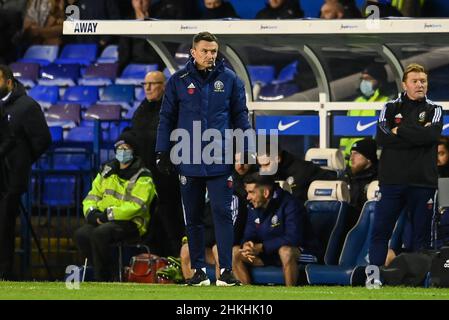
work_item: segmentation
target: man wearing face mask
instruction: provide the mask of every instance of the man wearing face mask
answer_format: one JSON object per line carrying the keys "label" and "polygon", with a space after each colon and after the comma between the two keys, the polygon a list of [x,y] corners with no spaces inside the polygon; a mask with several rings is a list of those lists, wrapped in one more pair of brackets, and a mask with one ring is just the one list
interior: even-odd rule
{"label": "man wearing face mask", "polygon": [[[367,102],[387,102],[392,98],[385,93],[385,86],[387,82],[387,74],[383,65],[384,64],[372,63],[363,70],[361,74],[361,83],[360,81],[359,89],[362,95],[357,98],[353,101],[362,103]],[[348,137],[340,138],[340,148],[343,152],[346,159],[349,159],[352,145],[357,141],[362,139],[362,137],[356,138]],[[370,109],[358,109],[356,110],[350,110],[347,112],[347,116],[376,116],[376,110]]]}
{"label": "man wearing face mask", "polygon": [[13,272],[15,228],[16,219],[19,214],[20,199],[22,194],[27,191],[32,165],[48,148],[51,143],[51,135],[40,107],[38,103],[28,96],[24,88],[13,76],[11,69],[4,65],[0,65],[0,280],[14,279]]}
{"label": "man wearing face mask", "polygon": [[92,188],[83,202],[83,212],[87,223],[75,232],[75,242],[85,257],[93,264],[96,281],[113,281],[116,268],[112,256],[111,245],[123,241],[137,240],[146,233],[157,195],[155,186],[150,171],[144,167],[142,160],[137,156],[138,150],[135,135],[130,131],[123,131],[115,145],[116,156],[114,160],[104,164],[92,184]]}

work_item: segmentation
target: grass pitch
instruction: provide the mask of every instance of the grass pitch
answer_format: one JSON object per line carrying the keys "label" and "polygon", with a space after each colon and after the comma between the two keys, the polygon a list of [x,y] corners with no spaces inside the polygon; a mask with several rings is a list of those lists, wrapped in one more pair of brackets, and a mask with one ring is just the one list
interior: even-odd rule
{"label": "grass pitch", "polygon": [[188,287],[180,285],[171,285],[116,283],[81,283],[79,289],[68,290],[64,282],[0,282],[0,299],[39,300],[445,300],[449,299],[449,289],[390,287],[369,290],[363,287],[315,286],[291,287],[273,286],[209,287]]}

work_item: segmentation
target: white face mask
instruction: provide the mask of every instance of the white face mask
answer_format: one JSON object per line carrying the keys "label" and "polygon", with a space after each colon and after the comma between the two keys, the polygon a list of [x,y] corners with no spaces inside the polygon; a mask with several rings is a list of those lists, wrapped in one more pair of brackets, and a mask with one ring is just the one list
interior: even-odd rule
{"label": "white face mask", "polygon": [[374,87],[372,82],[368,80],[362,80],[360,84],[360,90],[365,97],[371,97],[374,93],[375,92]]}

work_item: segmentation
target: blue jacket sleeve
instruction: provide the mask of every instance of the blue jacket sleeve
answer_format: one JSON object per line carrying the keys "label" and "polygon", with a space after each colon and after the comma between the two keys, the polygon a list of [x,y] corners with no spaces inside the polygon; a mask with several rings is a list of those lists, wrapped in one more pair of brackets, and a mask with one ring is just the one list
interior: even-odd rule
{"label": "blue jacket sleeve", "polygon": [[300,243],[303,236],[303,226],[301,223],[301,214],[303,214],[303,209],[297,201],[292,200],[285,206],[284,210],[283,231],[283,235],[263,242],[263,249],[266,254],[271,254],[276,253],[279,248],[285,245],[298,247]]}
{"label": "blue jacket sleeve", "polygon": [[157,131],[157,136],[155,152],[164,152],[169,151],[171,146],[170,137],[171,133],[177,124],[178,118],[178,113],[179,107],[177,94],[176,89],[175,76],[172,76],[167,83],[161,107],[159,123]]}

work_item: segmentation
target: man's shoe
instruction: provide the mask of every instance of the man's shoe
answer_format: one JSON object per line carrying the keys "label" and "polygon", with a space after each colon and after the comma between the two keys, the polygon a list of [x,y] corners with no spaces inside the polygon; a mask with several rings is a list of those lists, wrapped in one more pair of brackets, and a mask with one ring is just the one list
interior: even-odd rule
{"label": "man's shoe", "polygon": [[197,269],[194,275],[191,279],[186,280],[186,285],[191,286],[208,286],[210,285],[210,281],[205,272],[200,269]]}
{"label": "man's shoe", "polygon": [[235,278],[231,270],[225,269],[222,273],[220,277],[216,282],[216,286],[240,286],[241,284],[241,282]]}

